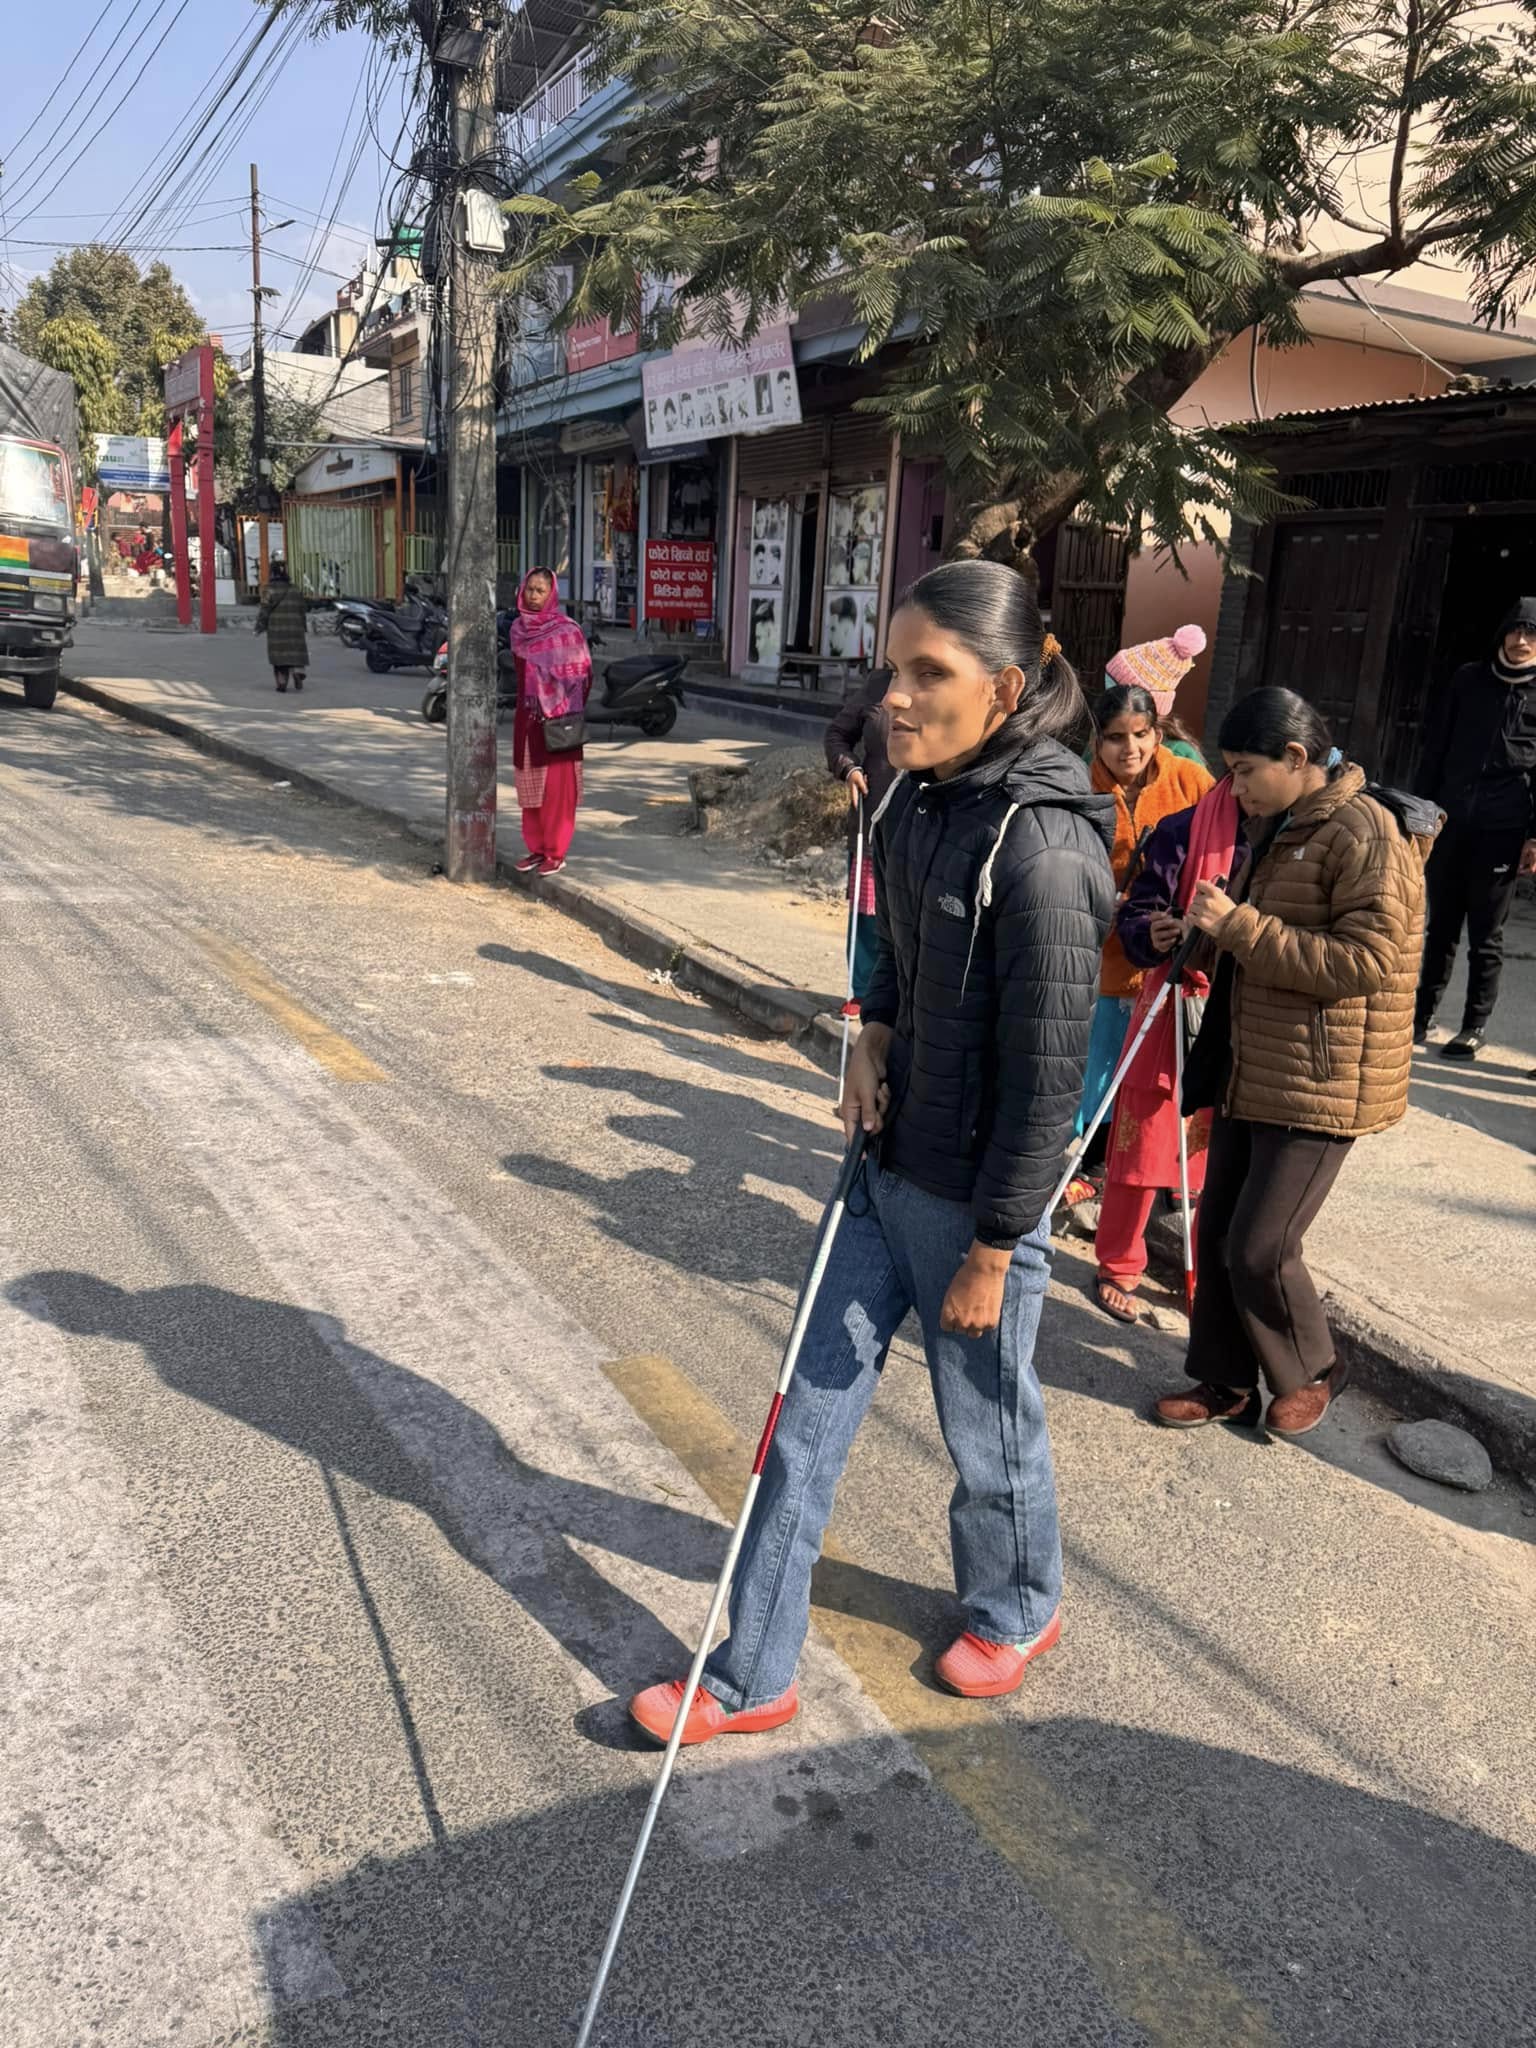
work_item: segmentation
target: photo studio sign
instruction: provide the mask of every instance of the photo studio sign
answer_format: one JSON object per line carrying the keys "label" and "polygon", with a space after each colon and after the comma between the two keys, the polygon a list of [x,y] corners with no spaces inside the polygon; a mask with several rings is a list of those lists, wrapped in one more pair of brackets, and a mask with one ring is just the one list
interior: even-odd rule
{"label": "photo studio sign", "polygon": [[659,449],[723,436],[764,431],[801,422],[800,400],[788,325],[763,329],[754,339],[738,346],[712,346],[682,349],[644,365],[645,436],[649,449]]}

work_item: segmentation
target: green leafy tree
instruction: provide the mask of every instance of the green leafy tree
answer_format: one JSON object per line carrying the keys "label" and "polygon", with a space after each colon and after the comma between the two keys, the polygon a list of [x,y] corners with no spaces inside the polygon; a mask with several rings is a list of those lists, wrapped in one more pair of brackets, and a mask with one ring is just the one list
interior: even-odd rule
{"label": "green leafy tree", "polygon": [[[253,401],[249,385],[236,383],[223,356],[216,360],[215,463],[221,497],[239,506],[252,505],[258,484],[253,455]],[[273,470],[266,482],[278,492],[288,489],[296,472],[314,455],[316,442],[323,437],[320,406],[303,402],[268,382],[266,411],[267,451]]]}
{"label": "green leafy tree", "polygon": [[62,253],[44,276],[34,279],[17,305],[12,322],[12,338],[18,347],[42,360],[43,333],[52,322],[85,323],[116,350],[114,380],[123,404],[121,430],[157,434],[163,432],[163,368],[187,347],[206,338],[206,328],[187,293],[164,262],[153,262],[141,273],[132,257],[107,245],[97,244]]}
{"label": "green leafy tree", "polygon": [[128,407],[118,383],[119,358],[116,346],[85,318],[61,316],[44,324],[37,335],[33,352],[36,359],[73,377],[77,395],[82,461],[87,477],[95,477],[94,435],[127,431]]}
{"label": "green leafy tree", "polygon": [[[1467,0],[958,0],[779,0],[771,7],[706,0],[632,0],[599,16],[597,61],[636,92],[609,178],[580,180],[559,202],[526,195],[512,203],[532,232],[507,284],[526,293],[556,260],[578,266],[564,322],[631,311],[636,273],[679,279],[676,298],[649,338],[667,344],[689,330],[724,338],[836,294],[847,300],[886,372],[872,408],[945,458],[955,506],[951,550],[1011,559],[1080,504],[1164,544],[1219,537],[1229,512],[1262,512],[1273,499],[1233,433],[1175,429],[1167,414],[1231,338],[1256,325],[1272,343],[1303,345],[1297,298],[1312,283],[1393,276],[1427,255],[1465,265],[1481,316],[1506,321],[1529,293],[1536,250],[1536,96],[1531,5],[1499,10]],[[346,10],[352,20],[397,12],[383,1]]]}

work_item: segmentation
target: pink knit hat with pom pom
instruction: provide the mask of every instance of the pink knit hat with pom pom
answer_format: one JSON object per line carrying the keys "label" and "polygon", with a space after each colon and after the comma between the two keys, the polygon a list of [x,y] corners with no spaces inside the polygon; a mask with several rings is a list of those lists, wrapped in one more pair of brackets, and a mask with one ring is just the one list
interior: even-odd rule
{"label": "pink knit hat with pom pom", "polygon": [[1200,626],[1191,624],[1180,627],[1171,637],[1151,641],[1119,651],[1107,665],[1106,676],[1110,685],[1138,686],[1150,692],[1161,716],[1172,711],[1176,689],[1208,642]]}

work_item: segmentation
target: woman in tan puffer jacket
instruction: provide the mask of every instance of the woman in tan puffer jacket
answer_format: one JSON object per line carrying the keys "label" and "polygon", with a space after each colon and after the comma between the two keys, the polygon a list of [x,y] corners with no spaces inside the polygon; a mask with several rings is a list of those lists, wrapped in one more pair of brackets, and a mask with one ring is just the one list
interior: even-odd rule
{"label": "woman in tan puffer jacket", "polygon": [[1424,863],[1436,821],[1432,806],[1405,822],[1367,792],[1361,768],[1333,759],[1328,732],[1313,709],[1291,691],[1264,688],[1237,702],[1218,736],[1254,851],[1230,894],[1210,882],[1199,885],[1188,920],[1209,936],[1219,963],[1205,1027],[1191,1057],[1184,1107],[1215,1108],[1199,1222],[1199,1283],[1186,1365],[1196,1385],[1158,1401],[1154,1417],[1169,1427],[1260,1421],[1262,1376],[1273,1396],[1266,1421],[1272,1434],[1295,1437],[1315,1427],[1342,1385],[1328,1323],[1302,1257],[1303,1237],[1325,1201],[1354,1139],[1388,1128],[1406,1112],[1424,911]]}

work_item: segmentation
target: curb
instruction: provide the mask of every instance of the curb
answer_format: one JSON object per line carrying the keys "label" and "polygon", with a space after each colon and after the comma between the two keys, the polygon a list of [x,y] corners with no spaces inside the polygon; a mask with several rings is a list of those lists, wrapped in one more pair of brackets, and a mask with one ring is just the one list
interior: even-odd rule
{"label": "curb", "polygon": [[[842,1037],[839,997],[818,998],[634,911],[615,897],[564,875],[547,878],[517,873],[511,859],[497,858],[497,878],[587,926],[625,955],[785,1040],[833,1078],[839,1071]],[[1341,1360],[1348,1364],[1353,1383],[1412,1413],[1455,1422],[1478,1436],[1498,1469],[1517,1478],[1536,1480],[1536,1405],[1517,1391],[1488,1382],[1470,1361],[1458,1363],[1423,1350],[1413,1332],[1384,1313],[1336,1290],[1319,1271],[1321,1290]],[[327,803],[353,809],[427,846],[441,848],[441,835],[321,777],[291,768],[249,748],[208,733],[185,720],[114,696],[96,684],[64,677],[62,691],[108,712],[166,734],[267,781],[281,780]],[[1058,1223],[1055,1235],[1072,1235],[1065,1223]]]}

